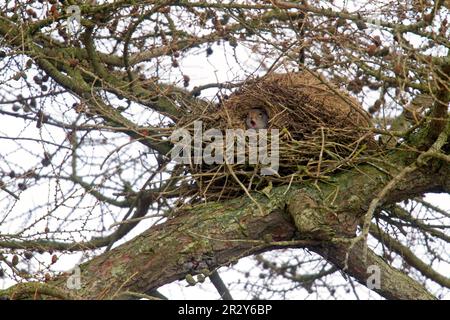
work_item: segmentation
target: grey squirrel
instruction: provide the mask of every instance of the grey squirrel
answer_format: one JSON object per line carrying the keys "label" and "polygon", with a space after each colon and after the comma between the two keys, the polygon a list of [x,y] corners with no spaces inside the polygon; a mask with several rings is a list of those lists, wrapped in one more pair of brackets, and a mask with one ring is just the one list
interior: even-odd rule
{"label": "grey squirrel", "polygon": [[255,109],[250,109],[247,114],[246,121],[245,120],[247,129],[267,129],[268,127],[268,116],[265,110],[258,108],[253,108]]}

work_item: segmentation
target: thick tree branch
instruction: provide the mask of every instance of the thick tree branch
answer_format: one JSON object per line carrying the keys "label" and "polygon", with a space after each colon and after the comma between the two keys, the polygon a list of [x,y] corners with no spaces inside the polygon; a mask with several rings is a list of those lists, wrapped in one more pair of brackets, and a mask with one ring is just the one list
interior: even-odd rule
{"label": "thick tree branch", "polygon": [[357,281],[365,286],[368,286],[368,281],[371,275],[369,266],[374,266],[378,269],[380,277],[380,288],[375,287],[371,288],[376,292],[388,299],[400,299],[429,300],[436,299],[423,286],[404,273],[387,264],[382,258],[375,254],[372,250],[368,250],[367,258],[364,260],[364,243],[358,242],[351,251],[347,261],[347,255],[349,248],[349,244],[338,244],[313,248],[314,251],[343,270],[347,263],[346,273],[354,277]]}
{"label": "thick tree branch", "polygon": [[423,275],[441,285],[444,287],[450,288],[450,278],[444,276],[437,272],[429,265],[417,257],[409,248],[393,238],[372,224],[370,230],[371,234],[391,250],[395,251],[397,253],[411,266],[420,271]]}
{"label": "thick tree branch", "polygon": [[[241,257],[282,247],[307,247],[317,252],[341,268],[345,267],[343,260],[348,250],[348,242],[339,240],[354,236],[356,226],[367,209],[373,195],[380,191],[389,180],[388,172],[395,170],[389,165],[382,171],[370,165],[361,165],[348,172],[335,175],[335,185],[322,183],[314,188],[310,182],[300,186],[274,188],[269,196],[257,194],[253,195],[263,210],[263,216],[251,199],[245,197],[221,203],[209,203],[175,213],[175,218],[152,228],[130,241],[81,265],[82,287],[77,293],[80,297],[93,299],[116,298],[124,291],[146,293],[167,283],[197,274],[208,276],[219,267],[236,261]],[[365,267],[371,264],[379,266],[386,282],[378,292],[387,298],[433,298],[420,284],[386,264],[381,258],[369,251],[367,263],[362,263],[361,242],[350,252],[347,272],[364,284],[367,278]],[[448,166],[441,166],[439,170],[431,170],[431,160],[430,167],[418,169],[397,184],[385,198],[382,205],[390,204],[426,191],[438,191],[449,171]],[[68,276],[63,275],[48,283],[64,289]],[[398,155],[398,162],[405,158]],[[295,226],[289,216],[294,218]],[[343,186],[340,190],[335,186]]]}

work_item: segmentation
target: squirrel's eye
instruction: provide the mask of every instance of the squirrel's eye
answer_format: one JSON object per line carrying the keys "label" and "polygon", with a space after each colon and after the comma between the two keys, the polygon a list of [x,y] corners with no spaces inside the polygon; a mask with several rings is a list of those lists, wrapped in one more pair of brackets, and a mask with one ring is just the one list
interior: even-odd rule
{"label": "squirrel's eye", "polygon": [[259,115],[261,118],[263,115],[263,113],[260,112]]}

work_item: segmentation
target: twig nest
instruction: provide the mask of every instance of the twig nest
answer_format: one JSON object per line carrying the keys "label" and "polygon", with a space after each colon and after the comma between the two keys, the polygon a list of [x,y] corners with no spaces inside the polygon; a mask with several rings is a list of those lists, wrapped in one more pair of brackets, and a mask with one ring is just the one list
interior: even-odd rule
{"label": "twig nest", "polygon": [[202,198],[223,199],[241,195],[245,192],[265,188],[270,182],[272,185],[302,181],[309,178],[322,179],[335,170],[353,165],[360,154],[376,145],[369,129],[371,124],[369,116],[355,99],[318,75],[310,72],[302,73],[272,74],[261,78],[248,80],[239,90],[235,92],[216,110],[203,110],[188,116],[178,125],[191,129],[194,120],[202,120],[204,130],[215,128],[223,132],[227,129],[246,129],[246,118],[249,111],[256,108],[265,111],[269,118],[268,129],[279,129],[279,166],[277,174],[265,176],[259,173],[260,166],[252,166],[247,163],[243,164],[194,165],[190,167],[189,177],[194,179],[195,183],[200,190],[199,194]]}
{"label": "twig nest", "polygon": [[370,118],[355,99],[346,93],[341,91],[329,82],[322,80],[320,76],[307,72],[302,73],[272,74],[263,78],[249,81],[238,91],[233,94],[224,103],[218,114],[220,121],[216,122],[220,128],[245,128],[245,118],[250,109],[259,108],[265,110],[269,117],[269,128],[287,129],[294,137],[303,138],[314,133],[320,128],[333,129],[354,129],[358,127],[370,127]]}

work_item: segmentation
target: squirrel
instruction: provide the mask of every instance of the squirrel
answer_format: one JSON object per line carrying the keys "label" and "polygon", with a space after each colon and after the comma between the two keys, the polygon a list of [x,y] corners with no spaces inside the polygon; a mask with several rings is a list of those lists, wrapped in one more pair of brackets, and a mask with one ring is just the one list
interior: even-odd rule
{"label": "squirrel", "polygon": [[257,108],[253,108],[255,109],[250,109],[247,114],[246,121],[245,120],[247,129],[267,129],[268,127],[268,116],[265,110],[263,109]]}

